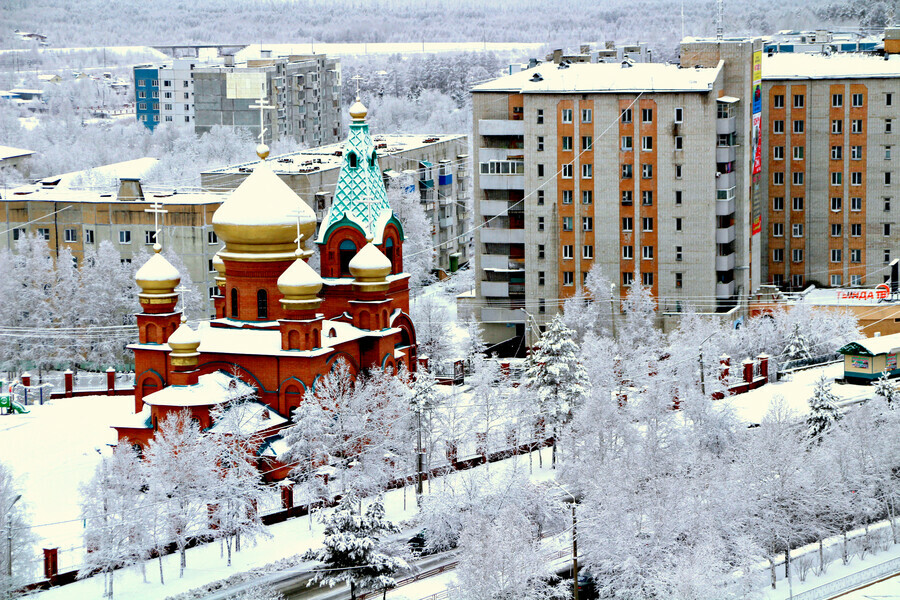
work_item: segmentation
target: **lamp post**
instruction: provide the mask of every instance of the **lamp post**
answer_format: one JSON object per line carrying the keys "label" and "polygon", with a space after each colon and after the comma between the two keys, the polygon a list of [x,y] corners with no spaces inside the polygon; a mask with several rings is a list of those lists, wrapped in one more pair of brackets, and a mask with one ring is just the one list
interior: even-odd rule
{"label": "lamp post", "polygon": [[13,572],[12,565],[12,510],[14,506],[21,498],[21,494],[18,494],[12,501],[7,509],[7,534],[8,566],[7,573],[9,580],[10,589],[12,589],[12,576]]}
{"label": "lamp post", "polygon": [[571,498],[572,520],[573,572],[573,600],[579,600],[578,587],[578,566],[577,557],[578,553],[577,546],[577,522],[576,509],[577,499],[571,492],[562,485],[552,479],[548,480],[565,493]]}

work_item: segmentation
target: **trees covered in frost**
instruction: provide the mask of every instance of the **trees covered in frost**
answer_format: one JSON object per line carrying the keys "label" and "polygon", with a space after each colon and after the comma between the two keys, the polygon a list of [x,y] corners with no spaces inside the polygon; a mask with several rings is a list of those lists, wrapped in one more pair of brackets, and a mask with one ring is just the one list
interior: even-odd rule
{"label": "trees covered in frost", "polygon": [[[0,539],[11,540],[14,551],[11,558],[8,552],[0,552],[0,591],[4,596],[11,595],[13,590],[18,589],[21,585],[32,582],[31,563],[36,537],[31,529],[27,503],[21,496],[20,489],[11,472],[4,464],[0,462],[0,510],[5,511],[0,519]],[[10,569],[10,559],[12,559],[12,565]],[[12,577],[8,576],[11,571]]]}
{"label": "trees covered in frost", "polygon": [[347,583],[350,587],[351,599],[355,600],[359,591],[366,588],[381,590],[394,586],[394,575],[398,570],[407,568],[408,564],[386,538],[389,534],[398,533],[401,529],[385,518],[383,502],[380,498],[371,502],[363,512],[360,508],[361,500],[351,495],[343,497],[338,507],[324,517],[325,532],[324,547],[307,551],[304,555],[304,560],[315,560],[322,563],[322,569],[316,571],[309,583],[332,587],[340,583]]}
{"label": "trees covered in frost", "polygon": [[898,393],[894,383],[889,376],[889,372],[886,368],[876,382],[875,392],[878,397],[882,398],[888,407],[893,409],[895,406],[894,404],[898,397]]}
{"label": "trees covered in frost", "polygon": [[405,239],[403,245],[403,270],[410,274],[409,284],[411,292],[415,293],[423,286],[434,280],[431,274],[434,252],[431,232],[432,228],[412,179],[408,181],[392,181],[387,188],[387,198],[394,213],[403,224]]}
{"label": "trees covered in frost", "polygon": [[809,401],[810,412],[806,421],[810,438],[816,439],[820,438],[824,432],[828,431],[841,416],[836,405],[837,397],[831,390],[831,382],[823,374],[816,382],[813,394]]}

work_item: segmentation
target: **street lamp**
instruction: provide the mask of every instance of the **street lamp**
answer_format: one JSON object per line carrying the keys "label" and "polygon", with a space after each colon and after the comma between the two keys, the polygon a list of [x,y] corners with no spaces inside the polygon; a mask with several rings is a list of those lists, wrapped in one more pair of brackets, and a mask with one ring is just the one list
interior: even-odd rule
{"label": "street lamp", "polygon": [[12,573],[13,575],[12,566],[12,510],[14,506],[21,498],[21,494],[18,494],[12,501],[7,509],[7,526],[8,558],[8,568],[7,572],[9,580],[10,590],[12,587]]}
{"label": "street lamp", "polygon": [[577,524],[576,509],[577,499],[570,491],[561,484],[552,479],[548,480],[571,498],[572,520],[573,568],[573,599],[578,600],[578,566],[577,557],[578,553],[577,546]]}

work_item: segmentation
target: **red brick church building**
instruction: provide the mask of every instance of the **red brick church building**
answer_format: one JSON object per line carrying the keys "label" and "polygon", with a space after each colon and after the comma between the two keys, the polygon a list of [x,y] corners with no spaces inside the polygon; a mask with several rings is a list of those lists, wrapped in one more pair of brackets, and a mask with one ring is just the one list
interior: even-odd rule
{"label": "red brick church building", "polygon": [[[354,373],[374,367],[416,368],[416,338],[409,312],[408,275],[403,272],[403,227],[390,209],[376,151],[366,123],[366,109],[358,100],[350,109],[352,121],[333,202],[320,225],[313,210],[276,175],[264,161],[269,148],[259,146],[261,160],[250,175],[217,210],[213,218],[215,233],[225,243],[213,262],[217,270],[216,318],[192,330],[176,309],[180,274],[158,251],[136,273],[141,311],[137,316],[139,342],[130,346],[135,356],[135,414],[130,422],[116,427],[120,441],[145,447],[168,412],[189,409],[202,428],[211,428],[210,409],[236,396],[256,392],[260,432],[267,436],[289,421],[292,410],[302,402],[304,394],[342,358]],[[314,242],[320,251],[321,275],[307,264]]]}

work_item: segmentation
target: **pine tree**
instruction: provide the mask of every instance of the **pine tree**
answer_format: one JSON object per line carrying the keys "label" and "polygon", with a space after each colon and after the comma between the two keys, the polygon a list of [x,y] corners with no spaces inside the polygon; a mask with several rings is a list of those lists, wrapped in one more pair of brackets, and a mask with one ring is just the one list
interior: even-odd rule
{"label": "pine tree", "polygon": [[351,600],[356,599],[359,588],[387,589],[395,584],[394,573],[409,566],[407,562],[391,549],[384,539],[385,534],[400,532],[400,528],[386,519],[382,499],[377,499],[368,506],[364,514],[360,514],[359,499],[349,495],[344,497],[334,511],[323,518],[325,526],[325,539],[323,548],[306,551],[303,559],[320,561],[324,568],[316,573],[309,583],[330,587],[343,582],[350,584]]}
{"label": "pine tree", "polygon": [[875,392],[876,396],[883,398],[889,409],[894,409],[894,402],[897,398],[898,394],[894,384],[889,377],[889,372],[886,368],[882,373],[880,378],[876,382],[876,388]]}
{"label": "pine tree", "polygon": [[536,344],[528,358],[525,379],[525,386],[536,402],[538,410],[553,431],[553,463],[556,463],[557,442],[560,426],[570,419],[572,412],[588,389],[589,382],[586,370],[580,360],[580,349],[573,339],[575,334],[563,324],[562,318],[558,313]]}
{"label": "pine tree", "polygon": [[799,323],[794,323],[786,346],[783,353],[787,360],[803,360],[810,359],[812,355],[810,348],[810,344],[801,330]]}
{"label": "pine tree", "polygon": [[841,416],[836,406],[837,398],[831,390],[831,383],[823,374],[816,382],[813,396],[809,400],[810,412],[807,418],[807,424],[810,437],[817,441],[825,433],[830,430],[835,422],[839,420]]}

